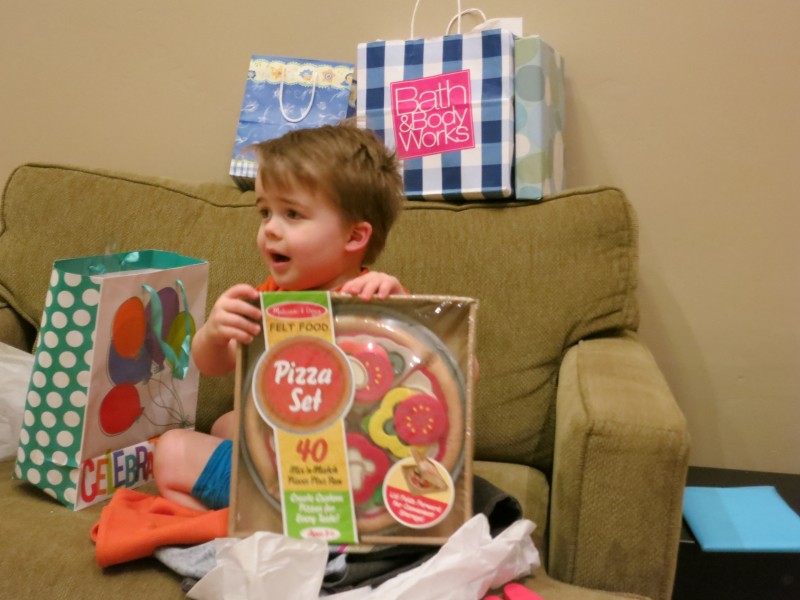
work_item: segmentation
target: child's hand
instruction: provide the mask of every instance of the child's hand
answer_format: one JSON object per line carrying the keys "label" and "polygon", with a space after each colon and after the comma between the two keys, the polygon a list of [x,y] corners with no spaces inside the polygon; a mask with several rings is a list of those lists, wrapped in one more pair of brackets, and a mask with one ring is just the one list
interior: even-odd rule
{"label": "child's hand", "polygon": [[351,280],[341,287],[341,292],[344,293],[358,296],[363,300],[370,300],[373,296],[383,300],[391,294],[407,295],[408,293],[402,286],[397,278],[387,274],[375,271],[370,271]]}
{"label": "child's hand", "polygon": [[225,291],[215,303],[205,324],[197,331],[192,343],[192,356],[200,371],[207,375],[222,375],[235,369],[235,354],[236,342],[249,344],[260,331],[261,309],[253,303],[258,300],[258,293],[252,286],[245,284],[238,284]]}
{"label": "child's hand", "polygon": [[248,345],[260,331],[261,309],[255,304],[259,296],[255,288],[247,284],[237,284],[222,293],[214,305],[203,328],[206,340],[210,344],[219,346],[226,345],[232,340]]}

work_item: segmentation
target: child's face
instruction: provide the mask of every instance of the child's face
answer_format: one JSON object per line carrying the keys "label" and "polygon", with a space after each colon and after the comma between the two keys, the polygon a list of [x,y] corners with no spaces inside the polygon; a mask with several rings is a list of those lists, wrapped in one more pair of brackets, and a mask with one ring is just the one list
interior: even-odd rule
{"label": "child's face", "polygon": [[276,284],[283,290],[335,289],[360,273],[360,259],[347,249],[353,229],[342,217],[338,208],[324,195],[299,187],[277,191],[273,189],[265,192],[258,176],[256,182],[257,208],[262,219],[257,238],[258,249]]}

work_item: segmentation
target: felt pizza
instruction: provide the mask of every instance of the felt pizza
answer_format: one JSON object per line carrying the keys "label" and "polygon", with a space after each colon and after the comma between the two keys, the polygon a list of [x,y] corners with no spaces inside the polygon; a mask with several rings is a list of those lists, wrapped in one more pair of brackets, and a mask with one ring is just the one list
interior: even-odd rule
{"label": "felt pizza", "polygon": [[[383,480],[393,464],[418,452],[439,462],[455,480],[461,467],[465,425],[465,384],[457,362],[444,344],[428,329],[410,317],[381,305],[367,305],[354,303],[335,306],[334,315],[336,345],[346,358],[353,380],[353,401],[344,417],[350,478],[356,510],[357,527],[360,533],[374,533],[398,524],[385,507],[382,495]],[[258,488],[279,511],[280,494],[272,430],[259,413],[258,400],[253,397],[252,384],[243,408],[245,413],[243,455]]]}

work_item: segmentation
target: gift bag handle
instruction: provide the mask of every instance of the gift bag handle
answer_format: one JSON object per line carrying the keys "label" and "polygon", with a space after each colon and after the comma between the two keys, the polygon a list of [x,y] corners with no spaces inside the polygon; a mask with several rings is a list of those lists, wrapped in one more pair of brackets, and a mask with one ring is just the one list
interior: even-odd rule
{"label": "gift bag handle", "polygon": [[140,253],[135,251],[128,253],[121,257],[113,253],[111,249],[117,244],[110,245],[105,254],[94,258],[98,262],[88,265],[88,275],[103,275],[110,272],[112,273],[126,270],[136,266],[140,259]]}
{"label": "gift bag handle", "polygon": [[[448,35],[454,22],[458,22],[457,32],[459,35],[462,31],[461,24],[463,15],[474,13],[478,14],[482,19],[483,23],[487,21],[487,17],[483,11],[477,8],[461,9],[461,0],[457,0],[457,12],[451,19],[445,31],[445,35]],[[410,32],[410,39],[414,39],[414,26],[419,5],[421,0],[416,0],[412,14]]]}
{"label": "gift bag handle", "polygon": [[285,110],[283,100],[285,79],[288,63],[284,64],[282,71],[280,86],[278,95],[280,111],[285,120],[291,123],[298,123],[307,117],[311,110],[315,97],[317,84],[318,72],[317,68],[314,69],[314,74],[312,84],[312,88],[311,97],[307,106],[301,113],[299,117],[290,117]]}
{"label": "gift bag handle", "polygon": [[[460,21],[460,17],[467,14],[477,14],[481,18],[483,23],[487,23],[487,18],[485,14],[481,9],[475,8],[469,8],[461,11],[456,15],[452,17],[445,31],[445,35],[448,35],[454,23],[458,20]],[[459,23],[458,34],[462,31]]]}
{"label": "gift bag handle", "polygon": [[[151,330],[167,360],[173,365],[172,374],[174,378],[183,380],[188,372],[191,343],[191,324],[190,319],[184,319],[186,332],[180,347],[180,355],[176,356],[174,350],[162,337],[163,313],[161,301],[155,289],[143,283],[144,288],[150,296],[151,310]],[[184,307],[188,312],[188,302],[184,285],[180,280],[176,280],[182,297]]]}

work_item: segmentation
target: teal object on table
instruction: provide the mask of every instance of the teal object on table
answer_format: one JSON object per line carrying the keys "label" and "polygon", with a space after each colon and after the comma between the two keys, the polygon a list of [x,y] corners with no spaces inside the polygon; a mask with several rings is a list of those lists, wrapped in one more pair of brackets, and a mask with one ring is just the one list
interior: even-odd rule
{"label": "teal object on table", "polygon": [[730,487],[689,487],[685,489],[683,510],[685,519],[704,551],[753,552],[800,552],[800,518],[772,486]]}

